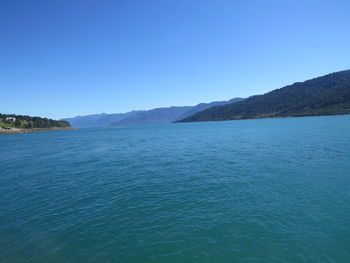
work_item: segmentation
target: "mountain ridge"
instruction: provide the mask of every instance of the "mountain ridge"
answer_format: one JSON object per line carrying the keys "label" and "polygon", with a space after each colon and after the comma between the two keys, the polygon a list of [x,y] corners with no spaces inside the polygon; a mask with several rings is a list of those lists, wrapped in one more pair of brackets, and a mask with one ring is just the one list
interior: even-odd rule
{"label": "mountain ridge", "polygon": [[245,99],[242,98],[234,98],[227,101],[215,101],[208,103],[201,103],[194,106],[175,106],[151,109],[152,110],[137,110],[124,113],[107,114],[105,113],[88,115],[84,116],[78,116],[71,118],[65,118],[61,119],[69,122],[73,127],[78,128],[99,127],[122,126],[137,125],[152,124],[171,123],[176,121],[187,117],[204,109],[206,109],[216,105],[224,105],[230,103],[240,101]]}

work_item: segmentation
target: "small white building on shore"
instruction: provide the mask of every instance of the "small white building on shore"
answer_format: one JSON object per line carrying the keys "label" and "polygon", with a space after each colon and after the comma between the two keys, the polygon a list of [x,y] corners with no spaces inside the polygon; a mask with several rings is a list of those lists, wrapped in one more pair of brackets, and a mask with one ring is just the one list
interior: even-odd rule
{"label": "small white building on shore", "polygon": [[16,118],[14,117],[6,117],[5,121],[6,120],[7,121],[11,121],[15,122],[16,120]]}

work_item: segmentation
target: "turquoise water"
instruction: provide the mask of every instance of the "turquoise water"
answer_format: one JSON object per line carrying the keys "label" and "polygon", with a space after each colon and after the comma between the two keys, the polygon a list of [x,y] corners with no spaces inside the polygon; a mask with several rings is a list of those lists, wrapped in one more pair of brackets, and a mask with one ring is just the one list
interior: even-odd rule
{"label": "turquoise water", "polygon": [[192,123],[116,128],[85,129],[70,131],[8,135],[0,136],[0,262],[242,262],[350,262],[350,116],[319,117]]}

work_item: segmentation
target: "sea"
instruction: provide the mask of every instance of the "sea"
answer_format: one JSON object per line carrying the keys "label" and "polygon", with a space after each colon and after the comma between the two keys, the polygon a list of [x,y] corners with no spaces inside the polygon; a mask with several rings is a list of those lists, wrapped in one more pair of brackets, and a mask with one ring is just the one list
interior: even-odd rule
{"label": "sea", "polygon": [[0,263],[36,262],[116,262],[120,263],[153,262],[199,263],[242,262],[321,262],[350,263],[350,115],[338,116],[289,118],[170,124],[124,127],[96,128],[50,132],[0,135]]}

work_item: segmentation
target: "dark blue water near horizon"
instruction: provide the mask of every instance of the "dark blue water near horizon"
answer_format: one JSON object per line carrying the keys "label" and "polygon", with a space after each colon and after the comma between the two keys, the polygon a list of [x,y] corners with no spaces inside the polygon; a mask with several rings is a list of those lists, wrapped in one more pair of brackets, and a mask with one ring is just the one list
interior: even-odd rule
{"label": "dark blue water near horizon", "polygon": [[109,128],[84,129],[69,131],[6,135],[0,136],[0,262],[242,262],[350,262],[350,116],[339,116],[191,123]]}

